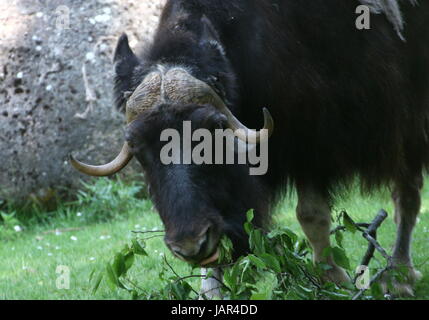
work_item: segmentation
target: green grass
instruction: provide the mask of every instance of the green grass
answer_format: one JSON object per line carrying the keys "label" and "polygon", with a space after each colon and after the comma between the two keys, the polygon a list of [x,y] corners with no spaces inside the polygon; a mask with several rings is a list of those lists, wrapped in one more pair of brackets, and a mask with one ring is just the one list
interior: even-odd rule
{"label": "green grass", "polygon": [[[94,295],[89,279],[93,270],[101,270],[125,244],[129,244],[133,236],[132,230],[141,230],[164,229],[150,201],[138,198],[140,186],[104,179],[96,180],[95,185],[88,185],[74,204],[61,206],[56,212],[51,213],[39,212],[36,219],[26,220],[20,223],[24,231],[18,232],[13,230],[13,224],[20,222],[12,221],[6,232],[4,225],[0,232],[0,299],[130,299],[129,294],[123,290],[113,290],[103,281]],[[147,242],[149,257],[138,257],[131,271],[131,277],[142,288],[150,292],[165,286],[159,278],[164,255],[179,275],[190,275],[191,269],[187,264],[172,257],[161,238],[155,238]],[[338,203],[334,211],[345,209],[356,222],[370,222],[380,208],[385,208],[389,213],[390,217],[379,230],[379,239],[382,245],[390,251],[395,238],[395,226],[392,220],[392,206],[388,195],[379,195],[369,198],[362,198],[356,194],[351,194],[348,200]],[[429,199],[425,198],[429,188],[424,188],[422,212],[416,228],[413,250],[414,261],[425,277],[416,287],[416,299],[429,299],[429,263],[425,263],[429,257]],[[293,198],[284,202],[278,209],[275,218],[275,223],[287,226],[298,234],[303,235],[293,212],[297,201]],[[357,266],[367,247],[366,241],[359,235],[346,234],[344,243],[352,265]],[[57,266],[67,266],[70,271],[70,289],[57,289],[56,282],[59,276],[56,272]],[[191,284],[198,290],[199,281],[195,280]],[[18,219],[23,215],[18,212]],[[378,257],[379,262],[383,263],[382,259]],[[56,233],[57,229],[63,232]]]}

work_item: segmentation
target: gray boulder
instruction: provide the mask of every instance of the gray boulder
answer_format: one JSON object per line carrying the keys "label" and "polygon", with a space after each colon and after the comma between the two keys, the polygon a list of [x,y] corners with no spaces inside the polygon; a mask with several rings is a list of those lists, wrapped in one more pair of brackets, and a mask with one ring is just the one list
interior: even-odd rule
{"label": "gray boulder", "polygon": [[[164,0],[127,1],[113,0],[86,1],[82,0],[52,0],[46,1],[26,0],[0,1],[0,93],[0,199],[12,199],[18,202],[30,197],[47,201],[64,190],[78,186],[80,179],[88,179],[72,169],[68,162],[68,156],[72,151],[78,159],[97,164],[111,160],[120,149],[124,138],[123,129],[125,121],[122,114],[115,110],[112,97],[113,73],[112,57],[116,42],[122,32],[128,33],[132,48],[151,40]],[[132,166],[123,173],[129,176],[133,171]]]}

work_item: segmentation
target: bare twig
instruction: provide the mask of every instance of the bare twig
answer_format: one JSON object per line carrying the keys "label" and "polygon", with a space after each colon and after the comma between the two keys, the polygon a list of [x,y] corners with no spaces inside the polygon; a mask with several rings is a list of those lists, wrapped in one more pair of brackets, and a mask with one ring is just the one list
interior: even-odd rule
{"label": "bare twig", "polygon": [[[354,224],[359,231],[363,232],[365,231],[361,228],[367,228],[371,225],[367,223],[354,223]],[[330,234],[332,235],[340,231],[344,231],[348,229],[344,226],[340,225],[331,231]]]}
{"label": "bare twig", "polygon": [[379,244],[377,240],[376,240],[366,232],[364,234],[363,232],[363,237],[369,241],[374,247],[377,251],[379,251],[384,258],[388,261],[389,261],[393,258],[389,255],[388,255],[384,248]]}
{"label": "bare twig", "polygon": [[146,241],[151,239],[163,237],[163,235],[156,235],[154,236],[153,236],[141,239],[139,240]]}
{"label": "bare twig", "polygon": [[144,289],[139,286],[133,281],[131,280],[127,277],[123,277],[123,279],[127,281],[133,286],[139,290],[143,292],[144,292]]}
{"label": "bare twig", "polygon": [[164,260],[164,261],[166,264],[174,274],[175,276],[180,278],[180,277],[174,269],[169,263],[165,255],[163,256]]}
{"label": "bare twig", "polygon": [[[383,210],[380,210],[376,217],[371,223],[367,229],[367,234],[370,235],[375,241],[377,238],[377,230],[381,225],[387,217],[388,215],[386,211],[382,209]],[[374,255],[375,249],[374,245],[370,242],[366,253],[362,260],[361,265],[363,265],[368,266],[370,261]]]}
{"label": "bare twig", "polygon": [[321,289],[321,287],[319,283],[318,284],[317,279],[307,272],[303,267],[299,266],[299,268],[301,271],[305,276],[313,285],[319,289]]}
{"label": "bare twig", "polygon": [[[358,293],[354,296],[353,296],[352,300],[356,300],[360,298],[368,288],[370,288],[374,283],[380,279],[383,274],[393,268],[393,263],[392,258],[386,251],[379,243],[376,239],[377,237],[377,230],[388,216],[387,212],[382,209],[378,213],[374,220],[370,224],[366,226],[366,230],[360,229],[366,224],[359,224],[352,222],[358,229],[358,230],[362,232],[362,236],[368,241],[368,248],[362,260],[361,265],[364,266],[368,266],[371,260],[374,256],[375,250],[376,250],[386,259],[387,263],[386,267],[380,270],[371,278],[369,283],[367,287],[360,289]],[[356,274],[354,281],[355,282],[361,274]],[[338,228],[335,230],[344,230],[345,226],[344,228]]]}
{"label": "bare twig", "polygon": [[377,281],[383,274],[391,269],[392,269],[392,265],[389,261],[388,266],[387,266],[383,269],[379,270],[371,279],[369,284],[367,288],[364,288],[360,289],[358,293],[354,296],[353,296],[352,300],[356,300],[360,298],[367,289],[371,287],[371,285]]}
{"label": "bare twig", "polygon": [[206,275],[190,275],[188,276],[182,277],[175,280],[176,283],[181,281],[194,278],[203,279],[207,277]]}
{"label": "bare twig", "polygon": [[85,65],[83,65],[82,68],[82,74],[85,88],[86,96],[86,101],[88,105],[86,109],[83,113],[77,113],[76,112],[75,117],[81,119],[87,119],[88,114],[93,111],[93,104],[96,100],[96,97],[94,91],[90,88]]}
{"label": "bare twig", "polygon": [[[368,247],[366,252],[364,256],[361,261],[361,266],[368,266],[373,257],[376,250],[385,258],[387,262],[387,266],[383,269],[379,270],[371,279],[367,287],[360,290],[352,299],[355,300],[359,299],[367,289],[371,287],[382,275],[393,267],[392,257],[387,253],[385,249],[381,246],[377,240],[377,230],[385,220],[388,215],[385,210],[381,209],[377,214],[373,221],[369,224],[365,223],[355,223],[350,217],[350,222],[354,225],[357,230],[361,232],[363,237],[368,241]],[[344,231],[348,228],[342,225],[341,225],[331,231],[331,235],[336,233],[340,231]],[[364,270],[360,273],[356,274],[353,282],[356,283],[357,279],[363,274]],[[343,212],[345,215],[346,213],[344,210]]]}

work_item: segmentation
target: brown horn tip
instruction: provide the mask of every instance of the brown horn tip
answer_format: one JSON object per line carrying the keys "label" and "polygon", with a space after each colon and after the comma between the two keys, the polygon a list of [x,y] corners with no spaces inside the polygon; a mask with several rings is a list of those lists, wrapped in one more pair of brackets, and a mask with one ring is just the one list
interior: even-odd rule
{"label": "brown horn tip", "polygon": [[274,130],[274,121],[268,109],[264,107],[263,109],[264,119],[264,129],[268,130],[268,137],[272,137],[271,136]]}
{"label": "brown horn tip", "polygon": [[[245,127],[245,134],[244,136],[239,133],[236,135],[238,138],[251,144],[258,144],[265,140],[270,138],[274,130],[274,121],[270,113],[267,108],[263,108],[264,122],[264,127],[258,131],[252,130]],[[268,134],[262,134],[262,130],[266,130]]]}
{"label": "brown horn tip", "polygon": [[70,154],[69,156],[69,160],[73,167],[77,170],[82,173],[90,176],[101,177],[113,175],[121,170],[129,163],[133,156],[130,151],[127,143],[124,143],[121,151],[115,159],[109,163],[104,165],[96,166],[86,164],[77,160]]}
{"label": "brown horn tip", "polygon": [[[241,140],[247,143],[252,144],[258,144],[270,138],[274,130],[274,121],[270,113],[267,108],[263,108],[264,122],[264,126],[261,130],[257,131],[249,129],[236,119],[228,109],[223,109],[227,111],[227,116],[229,119],[231,127],[235,132],[235,136]],[[266,130],[268,134],[263,133],[262,130]]]}

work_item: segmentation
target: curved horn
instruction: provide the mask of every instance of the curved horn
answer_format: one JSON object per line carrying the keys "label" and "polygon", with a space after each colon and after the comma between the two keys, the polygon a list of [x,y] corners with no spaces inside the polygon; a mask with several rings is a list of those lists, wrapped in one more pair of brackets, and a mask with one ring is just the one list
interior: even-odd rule
{"label": "curved horn", "polygon": [[[227,116],[228,122],[228,126],[234,131],[234,135],[239,139],[245,142],[252,144],[258,144],[262,141],[264,141],[269,138],[272,134],[274,129],[274,122],[272,117],[267,108],[263,108],[264,120],[264,127],[259,131],[252,130],[248,128],[237,119],[228,108],[224,104],[224,109],[220,111]],[[261,130],[267,130],[268,134],[266,135],[261,135]]]}
{"label": "curved horn", "polygon": [[229,128],[233,130],[236,137],[245,142],[252,144],[258,144],[262,141],[267,139],[272,135],[274,128],[274,122],[269,112],[266,108],[263,109],[264,117],[264,126],[262,130],[267,130],[269,135],[263,134],[259,131],[252,130],[248,128],[235,117],[217,93],[208,85],[204,82],[190,75],[186,70],[177,69],[173,69],[168,72],[166,79],[167,84],[166,87],[170,91],[170,86],[175,88],[175,90],[181,89],[183,92],[186,87],[188,91],[193,91],[192,95],[194,99],[199,100],[198,102],[210,103],[214,106],[227,117],[228,124]]}
{"label": "curved horn", "polygon": [[272,117],[267,108],[263,108],[264,120],[264,126],[261,130],[267,130],[269,135],[261,135],[260,131],[251,130],[243,124],[235,117],[216,92],[214,92],[210,87],[211,94],[213,95],[215,106],[227,117],[228,123],[229,128],[233,130],[236,137],[241,140],[248,143],[253,144],[258,144],[262,141],[269,138],[272,134],[274,129],[274,122]]}
{"label": "curved horn", "polygon": [[125,142],[120,153],[118,155],[114,160],[107,164],[99,166],[88,165],[76,160],[71,154],[70,157],[70,161],[74,168],[83,173],[91,176],[100,177],[109,176],[115,174],[121,170],[129,163],[133,156],[130,151],[127,142]]}

